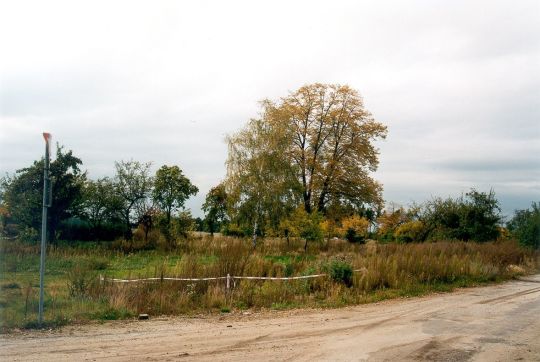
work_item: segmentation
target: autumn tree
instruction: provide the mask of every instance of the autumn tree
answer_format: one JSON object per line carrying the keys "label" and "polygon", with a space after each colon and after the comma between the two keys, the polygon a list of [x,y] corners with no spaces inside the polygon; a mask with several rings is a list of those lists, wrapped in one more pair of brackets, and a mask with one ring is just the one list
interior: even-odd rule
{"label": "autumn tree", "polygon": [[118,194],[122,200],[122,213],[126,227],[126,237],[131,240],[132,234],[131,229],[132,225],[132,221],[137,221],[141,215],[135,215],[134,211],[138,203],[144,203],[150,195],[152,188],[152,178],[150,174],[150,169],[151,163],[142,163],[138,161],[131,160],[125,161],[115,162],[116,174],[114,180],[115,187]]}
{"label": "autumn tree", "polygon": [[364,107],[362,99],[356,91],[347,86],[320,84],[306,85],[278,101],[266,100],[261,102],[262,108],[260,118],[252,119],[240,132],[228,137],[229,151],[225,184],[230,197],[234,218],[248,219],[253,226],[254,240],[258,229],[265,228],[280,231],[280,222],[301,204],[307,213],[320,212],[326,215],[329,207],[342,210],[349,209],[359,214],[368,208],[379,209],[382,202],[382,186],[369,175],[378,167],[378,151],[373,142],[386,136],[386,127],[376,121]]}
{"label": "autumn tree", "polygon": [[288,208],[293,209],[297,203],[294,199],[297,185],[292,168],[284,156],[284,151],[289,145],[286,135],[287,128],[280,125],[266,122],[263,115],[263,119],[252,119],[244,129],[228,138],[229,152],[227,162],[227,177],[225,181],[225,185],[233,213],[236,222],[250,224],[253,235],[253,243],[256,244],[257,234],[267,226],[277,230],[280,218],[286,214]]}
{"label": "autumn tree", "polygon": [[370,176],[370,172],[375,171],[378,165],[378,151],[373,142],[386,137],[386,126],[376,121],[364,107],[363,101],[357,91],[347,86],[316,83],[304,86],[278,101],[267,100],[263,102],[264,121],[273,127],[286,126],[288,131],[283,134],[287,137],[288,144],[282,150],[301,187],[301,194],[306,212],[316,210],[324,212],[329,202],[347,203],[360,207],[365,204],[381,204],[382,186]]}

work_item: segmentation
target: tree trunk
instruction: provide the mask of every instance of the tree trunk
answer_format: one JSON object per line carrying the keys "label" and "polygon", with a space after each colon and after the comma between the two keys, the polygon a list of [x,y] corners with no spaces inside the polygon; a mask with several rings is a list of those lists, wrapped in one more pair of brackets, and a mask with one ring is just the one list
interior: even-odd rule
{"label": "tree trunk", "polygon": [[254,224],[253,235],[252,241],[253,247],[254,248],[256,247],[257,237],[258,218],[258,215],[256,215]]}
{"label": "tree trunk", "polygon": [[131,240],[132,238],[132,233],[131,226],[129,218],[129,210],[125,216],[126,228],[125,235],[125,239],[127,240]]}

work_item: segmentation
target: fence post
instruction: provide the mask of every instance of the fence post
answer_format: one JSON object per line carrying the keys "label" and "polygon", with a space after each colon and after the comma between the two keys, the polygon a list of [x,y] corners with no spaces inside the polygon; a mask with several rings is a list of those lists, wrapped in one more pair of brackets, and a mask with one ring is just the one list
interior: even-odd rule
{"label": "fence post", "polygon": [[229,272],[227,275],[226,286],[228,292],[230,289],[230,280],[231,278]]}

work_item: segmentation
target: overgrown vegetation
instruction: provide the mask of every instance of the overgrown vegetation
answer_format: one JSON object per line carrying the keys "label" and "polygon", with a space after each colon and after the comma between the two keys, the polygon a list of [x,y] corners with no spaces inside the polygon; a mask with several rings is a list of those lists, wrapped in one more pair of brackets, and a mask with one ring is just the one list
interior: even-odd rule
{"label": "overgrown vegetation", "polygon": [[[459,197],[436,198],[406,207],[394,205],[384,208],[381,185],[369,174],[377,169],[379,152],[373,143],[386,137],[386,127],[371,116],[357,91],[347,86],[316,83],[302,87],[277,101],[263,100],[260,117],[250,120],[243,129],[227,138],[229,149],[226,178],[207,193],[203,207],[205,218],[194,218],[183,204],[199,190],[178,166],[163,165],[152,175],[152,164],[133,160],[114,162],[115,176],[92,180],[82,168],[82,160],[59,146],[51,166],[53,197],[48,219],[50,248],[47,266],[47,319],[52,326],[74,321],[124,318],[143,312],[154,315],[218,311],[227,312],[245,308],[288,308],[296,306],[338,306],[397,296],[413,295],[508,278],[533,270],[540,241],[540,207],[534,202],[531,210],[518,210],[505,226],[495,191],[483,192],[473,189]],[[38,250],[43,180],[43,159],[0,180],[1,289],[0,304],[2,328],[34,326],[37,295]],[[224,276],[229,273],[234,276],[297,276],[324,273],[326,277],[288,281],[234,280],[232,289],[226,289],[223,281],[138,283],[120,284],[99,281],[99,276],[128,278],[176,276],[190,278]],[[195,231],[208,231],[208,237],[196,237]]]}
{"label": "overgrown vegetation", "polygon": [[[484,243],[446,242],[402,244],[391,243],[381,244],[371,241],[366,244],[350,243],[344,240],[331,240],[327,243],[311,244],[304,252],[304,240],[292,237],[288,244],[282,239],[266,239],[253,249],[249,240],[223,237],[190,238],[173,251],[144,250],[127,254],[110,249],[113,245],[96,245],[92,247],[59,245],[50,247],[47,261],[45,315],[48,325],[128,318],[144,312],[152,315],[232,312],[249,308],[335,307],[396,297],[411,296],[511,278],[536,269],[537,256],[531,250],[522,248],[514,241],[488,242]],[[2,330],[18,327],[31,327],[35,325],[37,311],[39,255],[37,246],[13,241],[3,241],[0,265],[0,317]],[[233,276],[269,276],[286,277],[326,273],[326,277],[284,281],[235,280],[228,291],[225,281],[186,282],[159,280],[155,282],[124,283],[100,282],[100,275],[106,278],[184,277],[189,278],[226,276],[228,272]]]}

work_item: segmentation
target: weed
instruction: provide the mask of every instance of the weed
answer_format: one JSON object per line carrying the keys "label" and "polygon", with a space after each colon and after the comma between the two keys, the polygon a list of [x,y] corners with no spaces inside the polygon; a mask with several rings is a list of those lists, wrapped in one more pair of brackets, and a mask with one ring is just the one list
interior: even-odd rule
{"label": "weed", "polygon": [[1,289],[3,290],[12,289],[21,289],[20,285],[18,283],[14,282],[9,282],[1,285]]}
{"label": "weed", "polygon": [[104,320],[115,320],[124,319],[128,318],[133,317],[133,313],[128,310],[124,308],[108,308],[105,310],[97,312],[92,315],[93,319]]}
{"label": "weed", "polygon": [[335,260],[330,263],[328,270],[329,274],[333,281],[344,283],[348,287],[352,286],[353,267],[345,261]]}
{"label": "weed", "polygon": [[[109,249],[107,245],[97,244],[91,248],[68,245],[51,246],[48,251],[45,296],[45,313],[48,325],[60,324],[66,321],[108,320],[128,318],[139,313],[176,315],[209,311],[226,313],[232,309],[264,308],[283,309],[298,307],[336,307],[351,304],[372,302],[389,298],[413,296],[436,291],[449,291],[456,287],[469,286],[509,279],[519,274],[532,272],[538,266],[538,255],[512,241],[482,243],[445,241],[420,244],[382,244],[371,241],[364,245],[332,239],[322,245],[314,243],[304,252],[302,239],[291,238],[288,245],[285,240],[267,238],[254,249],[248,240],[216,236],[212,238],[187,239],[174,251],[154,250],[132,251],[126,254]],[[30,321],[37,317],[39,274],[39,248],[25,243],[0,241],[0,285],[2,290],[0,304],[0,331],[15,327],[36,326]],[[302,276],[327,273],[329,277],[294,280],[270,281],[233,279],[227,289],[226,279],[195,282],[159,280],[163,276],[194,278],[223,276]],[[99,282],[98,273],[110,278],[158,278],[157,282],[125,283]]]}
{"label": "weed", "polygon": [[62,317],[58,317],[51,320],[44,320],[41,324],[36,320],[29,321],[24,323],[23,328],[26,329],[53,329],[61,327],[68,324],[70,321],[69,319]]}

